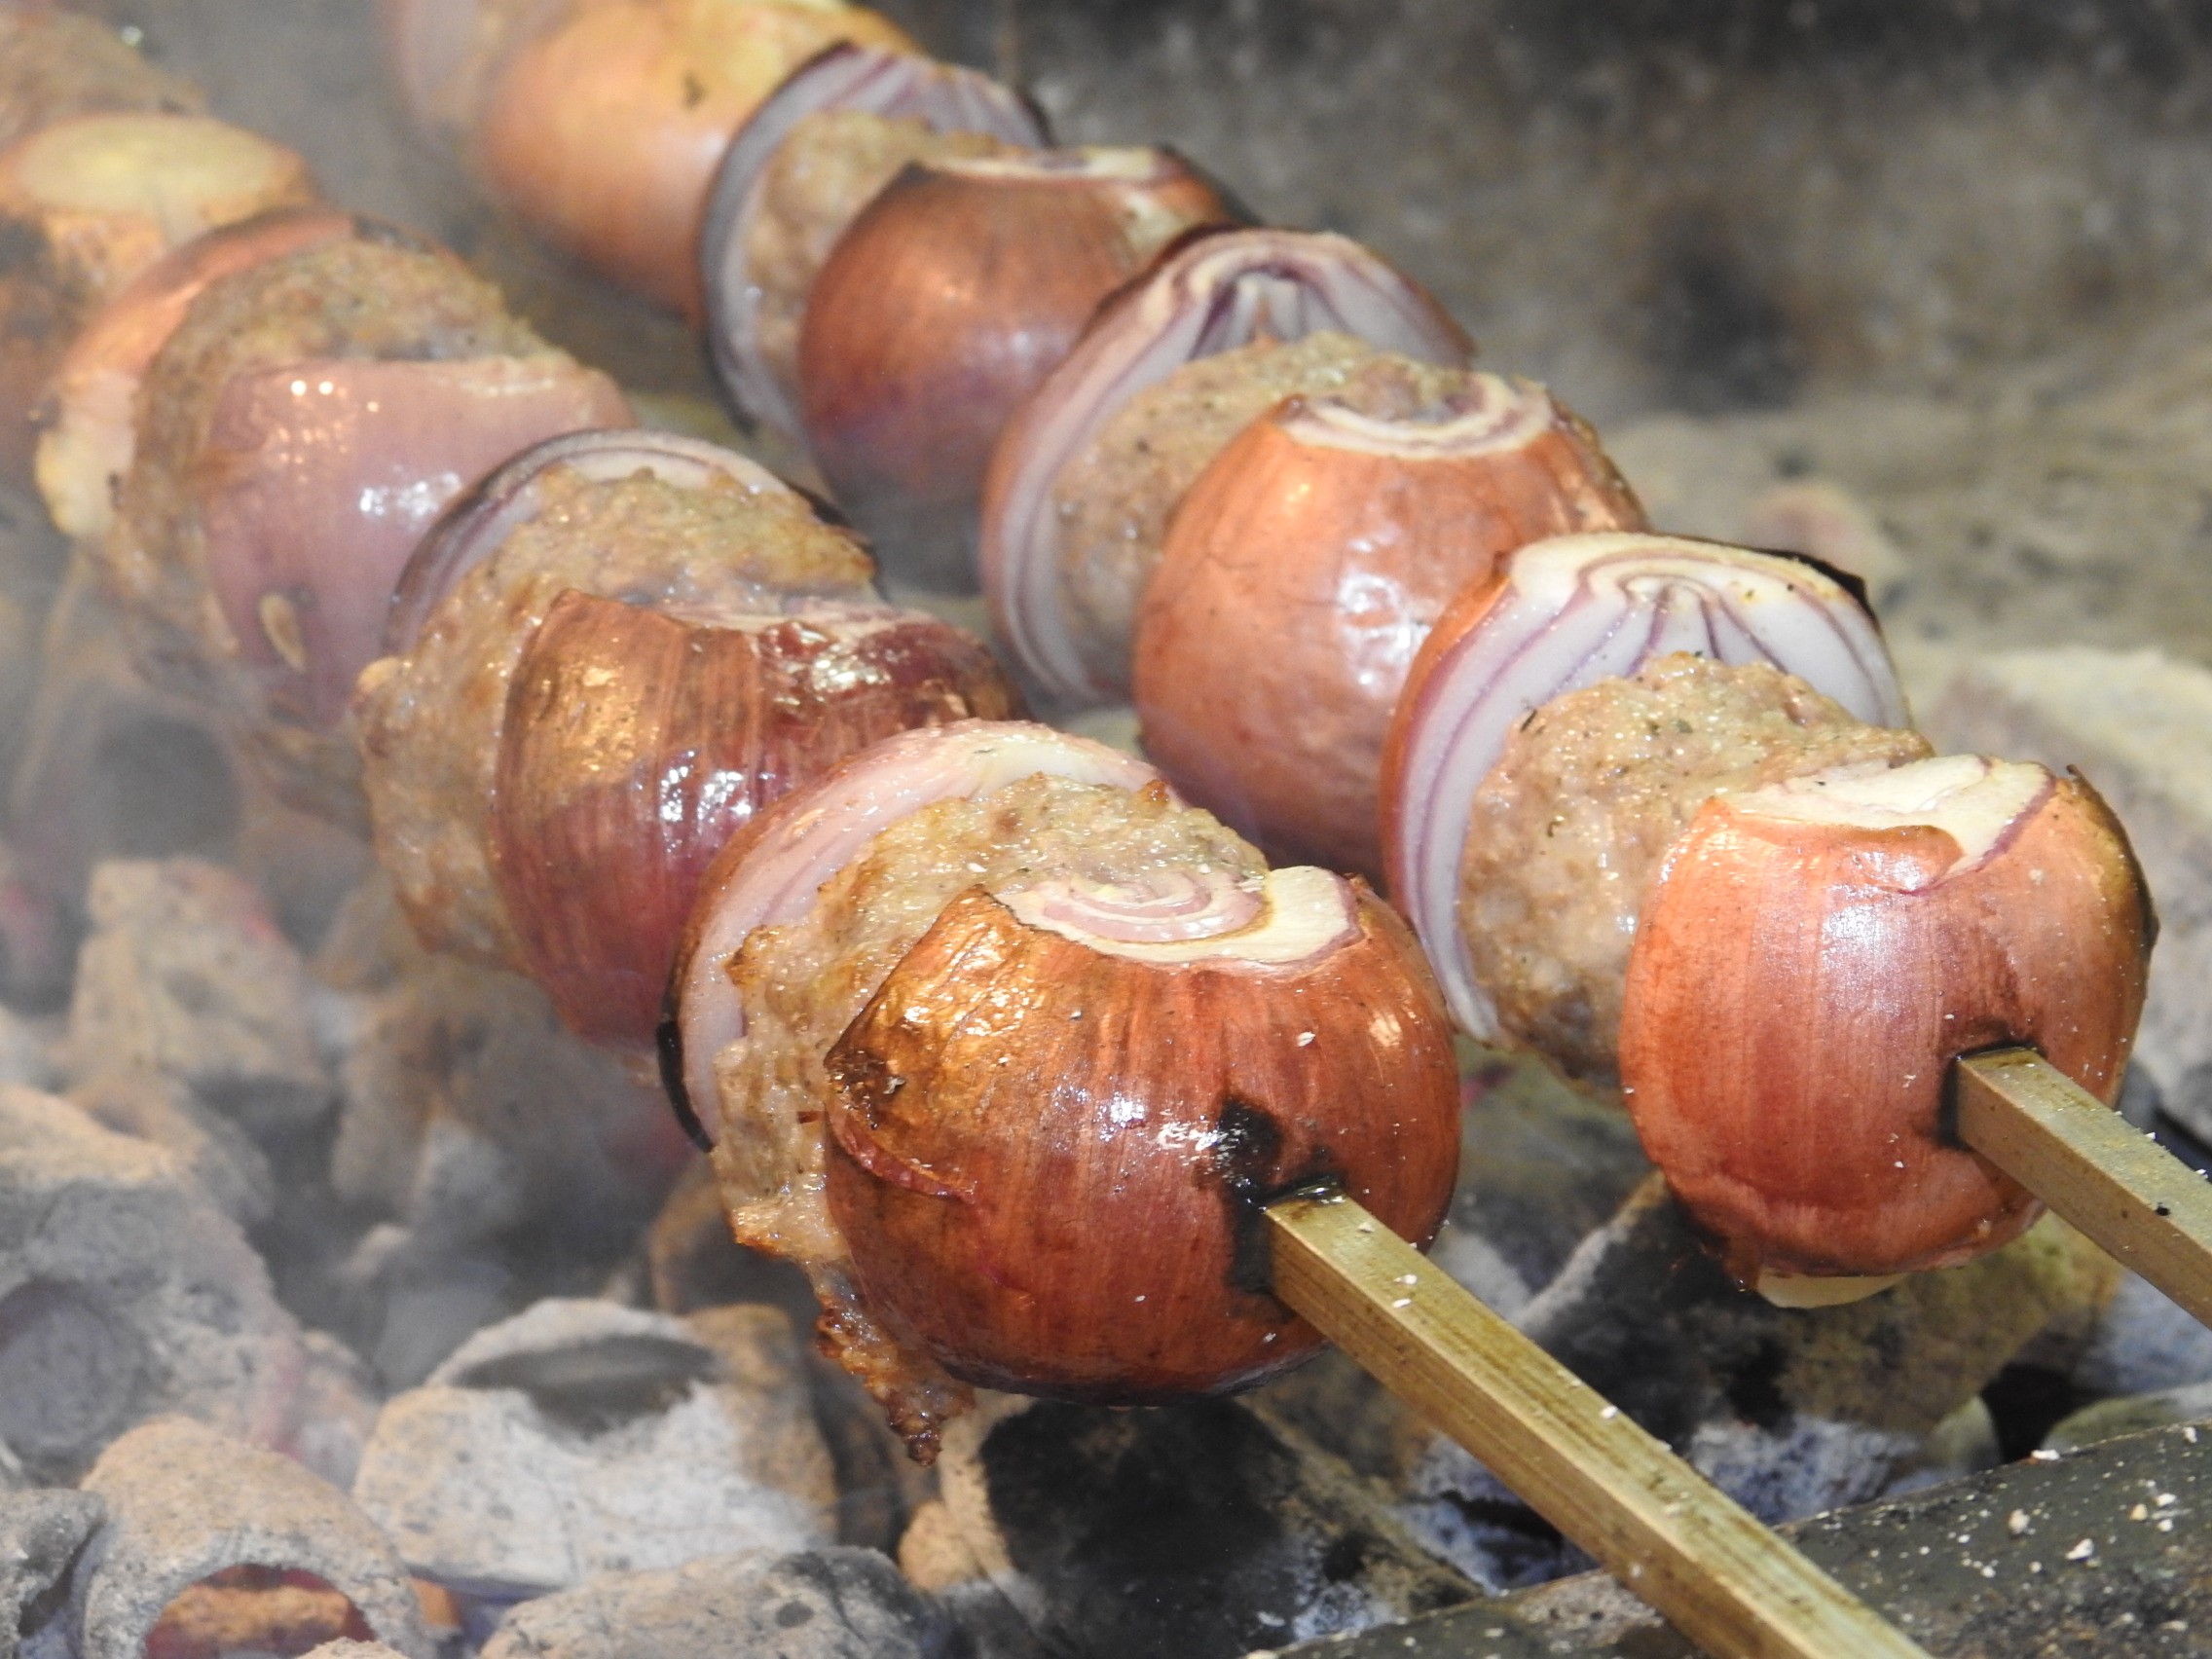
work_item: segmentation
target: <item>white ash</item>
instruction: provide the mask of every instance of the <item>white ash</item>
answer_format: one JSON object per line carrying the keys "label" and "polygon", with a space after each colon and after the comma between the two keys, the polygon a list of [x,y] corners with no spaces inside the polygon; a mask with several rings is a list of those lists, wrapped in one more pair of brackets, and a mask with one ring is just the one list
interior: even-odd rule
{"label": "white ash", "polygon": [[235,1123],[209,1110],[178,1080],[149,1071],[100,1071],[67,1095],[100,1125],[161,1146],[174,1154],[216,1205],[248,1230],[268,1219],[275,1207],[275,1176],[261,1147]]}
{"label": "white ash", "polygon": [[106,1505],[96,1493],[44,1489],[12,1495],[0,1494],[0,1659],[17,1659],[19,1636],[37,1641],[50,1621],[59,1626],[53,1639],[66,1640],[66,1620],[55,1616],[62,1611],[55,1591],[61,1585],[83,1545],[105,1517]]}
{"label": "white ash", "polygon": [[341,1491],[287,1457],[259,1450],[182,1418],[163,1418],[139,1426],[111,1445],[84,1480],[84,1488],[105,1499],[108,1517],[82,1556],[73,1575],[75,1616],[84,1659],[141,1659],[148,1633],[179,1591],[227,1567],[247,1565],[313,1571],[350,1599],[379,1639],[412,1659],[433,1659],[435,1653],[404,1568],[386,1538]]}
{"label": "white ash", "polygon": [[332,1086],[309,1032],[306,969],[256,888],[237,873],[198,860],[156,862],[119,861],[98,866],[89,891],[92,931],[83,946],[69,1020],[66,1065],[73,1085],[84,1085],[111,1071],[142,1071],[177,1080],[206,1106],[256,1131],[272,1132],[313,1124],[334,1101]]}
{"label": "white ash", "polygon": [[424,1385],[386,1405],[354,1484],[355,1496],[392,1537],[416,1573],[475,1597],[531,1596],[574,1586],[596,1572],[669,1568],[739,1546],[800,1550],[829,1542],[835,1494],[828,1451],[814,1425],[793,1336],[783,1315],[765,1308],[700,1326],[602,1302],[551,1301],[478,1334],[448,1358]]}

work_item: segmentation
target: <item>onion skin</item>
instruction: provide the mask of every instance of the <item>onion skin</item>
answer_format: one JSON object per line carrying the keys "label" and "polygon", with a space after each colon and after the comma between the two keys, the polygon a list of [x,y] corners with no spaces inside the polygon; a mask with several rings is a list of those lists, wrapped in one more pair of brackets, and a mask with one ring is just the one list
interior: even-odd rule
{"label": "onion skin", "polygon": [[2093,790],[2077,778],[2051,781],[1976,865],[1950,832],[1930,823],[1874,829],[1780,819],[1744,808],[1768,793],[1711,800],[1670,851],[1666,872],[1643,909],[1630,962],[1620,1046],[1623,1085],[1641,1138],[1686,1208],[1721,1240],[1735,1274],[1875,1275],[1954,1265],[2015,1237],[2042,1210],[2034,1197],[1942,1128],[1951,1060],[1994,1045],[2028,1044],[2109,1105],[2117,1094],[2141,1009],[2154,924],[2140,873],[2121,828]]}
{"label": "onion skin", "polygon": [[557,602],[532,640],[513,681],[501,735],[493,829],[496,874],[530,976],[548,992],[566,1024],[588,1041],[641,1048],[653,1042],[676,949],[705,870],[729,837],[760,808],[849,754],[908,727],[1011,714],[1014,696],[981,645],[955,627],[922,613],[845,606],[786,618],[751,617],[731,625],[676,616],[571,590]]}
{"label": "onion skin", "polygon": [[1374,447],[1333,441],[1335,430],[1306,400],[1293,398],[1246,428],[1208,467],[1178,507],[1140,613],[1132,679],[1147,753],[1183,793],[1280,858],[1381,875],[1377,780],[1392,712],[1416,653],[1449,600],[1466,584],[1487,578],[1498,558],[1530,540],[1577,531],[1643,528],[1643,512],[1587,426],[1534,387],[1512,388],[1487,375],[1476,379],[1492,407],[1529,402],[1530,418],[1496,445],[1423,444],[1423,424],[1393,424]]}
{"label": "onion skin", "polygon": [[360,232],[360,220],[338,209],[316,206],[273,211],[194,239],[141,274],[98,313],[72,344],[55,373],[39,416],[36,479],[54,521],[68,536],[82,540],[103,535],[113,521],[113,496],[135,452],[135,401],[139,380],[200,293],[216,280],[270,259]]}
{"label": "onion skin", "polygon": [[863,7],[783,0],[589,0],[568,10],[552,27],[517,47],[490,84],[472,146],[474,165],[494,195],[547,240],[608,277],[697,322],[702,314],[696,253],[711,176],[733,133],[793,68],[840,39],[912,52],[914,43],[887,19]]}
{"label": "onion skin", "polygon": [[[975,592],[977,502],[999,432],[1025,397],[1064,356],[1100,302],[1133,276],[1160,247],[1188,227],[1229,220],[1233,211],[1212,187],[1171,152],[1044,152],[1029,161],[909,166],[855,219],[814,280],[800,330],[798,372],[804,427],[811,454],[844,509],[876,541],[888,573],[947,590]],[[1134,154],[1153,158],[1142,169],[1116,163]]]}
{"label": "onion skin", "polygon": [[1425,1244],[1443,1218],[1455,1181],[1458,1144],[1456,1077],[1443,1009],[1403,925],[1360,887],[1354,939],[1309,963],[1268,971],[1221,960],[1170,968],[1139,962],[1024,923],[977,888],[949,904],[830,1052],[829,1196],[868,1304],[910,1331],[955,1376],[981,1384],[1095,1403],[1137,1404],[1248,1386],[1308,1357],[1321,1337],[1267,1292],[1260,1203],[1303,1182],[1333,1177],[1395,1232]]}

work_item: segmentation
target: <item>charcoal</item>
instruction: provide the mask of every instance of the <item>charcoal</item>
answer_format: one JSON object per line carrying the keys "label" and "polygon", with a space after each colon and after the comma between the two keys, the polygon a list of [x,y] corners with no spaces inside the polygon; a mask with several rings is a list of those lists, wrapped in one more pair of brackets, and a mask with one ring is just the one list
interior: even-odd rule
{"label": "charcoal", "polygon": [[913,1558],[950,1591],[958,1587],[958,1555],[948,1549],[947,1530],[1049,1650],[1079,1657],[1207,1659],[1381,1623],[1468,1599],[1474,1586],[1421,1551],[1360,1477],[1297,1434],[1228,1399],[1126,1413],[1000,1397],[948,1430],[939,1472],[949,1525],[926,1510],[939,1540],[917,1540]]}
{"label": "charcoal", "polygon": [[252,1138],[231,1121],[205,1108],[180,1081],[152,1071],[101,1071],[67,1095],[102,1126],[161,1145],[174,1154],[216,1205],[248,1229],[268,1219],[275,1205],[275,1178],[266,1156]]}
{"label": "charcoal", "polygon": [[52,1618],[62,1599],[58,1594],[78,1554],[105,1516],[105,1503],[96,1493],[47,1489],[0,1496],[0,1659],[17,1659],[19,1634],[31,1634]]}
{"label": "charcoal", "polygon": [[304,1659],[405,1659],[397,1650],[380,1643],[343,1639],[323,1643],[310,1650]]}
{"label": "charcoal", "polygon": [[320,1118],[334,1100],[331,1084],[312,1037],[304,963],[277,927],[261,894],[240,874],[198,860],[116,861],[97,867],[89,896],[92,930],[83,948],[69,1022],[68,1068],[73,1085],[86,1085],[108,1073],[141,1071],[177,1080],[208,1108],[260,1134],[296,1129]]}
{"label": "charcoal", "polygon": [[2212,1381],[2212,1331],[2138,1275],[2124,1272],[2115,1294],[2102,1309],[2083,1352],[2067,1370],[2074,1382],[2089,1392],[2123,1395],[2156,1391]]}
{"label": "charcoal", "polygon": [[[14,846],[0,841],[0,1004],[12,1009],[45,1011],[64,1004],[74,969],[78,932],[62,891],[36,880]],[[66,891],[73,898],[74,885]]]}
{"label": "charcoal", "polygon": [[60,1080],[46,1035],[31,1021],[0,1004],[0,1083],[44,1089],[54,1088]]}
{"label": "charcoal", "polygon": [[275,1301],[263,1261],[168,1151],[101,1127],[67,1100],[0,1086],[0,1435],[39,1479],[71,1481],[113,1435],[155,1413],[178,1411],[260,1444],[287,1448],[303,1424],[311,1358],[296,1321]]}
{"label": "charcoal", "polygon": [[431,1659],[431,1648],[409,1578],[387,1540],[345,1493],[290,1458],[252,1447],[183,1418],[165,1417],[140,1425],[111,1444],[86,1477],[83,1488],[106,1499],[108,1519],[83,1554],[74,1578],[75,1612],[85,1659],[140,1659],[148,1634],[179,1593],[229,1568],[253,1567],[313,1574],[350,1600],[376,1638],[415,1659]]}
{"label": "charcoal", "polygon": [[2202,1382],[2100,1401],[2070,1414],[2053,1426],[2044,1440],[2044,1449],[2064,1454],[2138,1432],[2212,1419],[2212,1382]]}
{"label": "charcoal", "polygon": [[2077,766],[2115,808],[2141,861],[2161,923],[2134,1064],[2148,1073],[2165,1109],[2200,1137],[2212,1135],[2212,671],[2149,649],[2124,652],[2069,647],[1974,655],[1962,664],[1928,718],[1929,732],[1944,746],[2041,761],[2058,770]]}
{"label": "charcoal", "polygon": [[663,1569],[736,1547],[805,1548],[828,1541],[834,1493],[829,1455],[814,1424],[793,1331],[774,1309],[725,1311],[696,1324],[602,1302],[553,1300],[475,1335],[434,1371],[425,1385],[393,1398],[381,1414],[352,1490],[420,1575],[477,1598],[518,1597],[570,1588],[596,1572]]}
{"label": "charcoal", "polygon": [[[1866,1301],[1825,1309],[1781,1309],[1732,1285],[1654,1176],[1520,1315],[1521,1327],[1605,1397],[1669,1443],[1759,1517],[1772,1523],[1872,1497],[1931,1461],[1931,1437],[2033,1341],[2111,1298],[2119,1270],[2062,1224],[2047,1220],[2023,1238],[1960,1269],[1916,1275]],[[1401,1434],[1385,1446],[1397,1463],[1380,1471],[1400,1494],[1408,1520],[1421,1540],[1493,1590],[1527,1585],[1569,1569],[1582,1560],[1460,1448],[1442,1437]]]}
{"label": "charcoal", "polygon": [[571,1590],[526,1604],[510,1613],[483,1651],[485,1659],[718,1659],[726,1654],[773,1654],[783,1659],[950,1659],[954,1630],[943,1610],[911,1587],[882,1554],[859,1549],[834,1548],[781,1555],[764,1551],[705,1557],[669,1571],[600,1573]]}

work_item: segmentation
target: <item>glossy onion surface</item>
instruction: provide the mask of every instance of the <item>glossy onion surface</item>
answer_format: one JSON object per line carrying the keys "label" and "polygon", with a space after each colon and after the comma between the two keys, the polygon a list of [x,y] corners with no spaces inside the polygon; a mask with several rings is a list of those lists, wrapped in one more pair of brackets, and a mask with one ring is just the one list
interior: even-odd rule
{"label": "glossy onion surface", "polygon": [[1495,1039],[1498,1025],[1457,929],[1458,876],[1473,799],[1514,725],[1554,697],[1677,652],[1693,652],[1726,663],[1767,662],[1806,682],[1862,721],[1889,728],[1907,724],[1904,701],[1878,629],[1857,593],[1810,562],[1679,537],[1626,533],[1551,537],[1517,551],[1490,581],[1473,584],[1452,603],[1416,659],[1385,743],[1382,790],[1382,838],[1392,900],[1413,923],[1435,968],[1456,1021],[1477,1039]]}
{"label": "glossy onion surface", "polygon": [[978,71],[877,47],[845,42],[830,47],[789,75],[735,135],[715,174],[700,242],[701,277],[712,361],[730,398],[747,417],[797,436],[802,423],[793,392],[761,354],[756,325],[764,295],[746,268],[746,242],[769,162],[795,127],[808,116],[829,111],[862,111],[888,119],[919,121],[935,131],[983,132],[1023,147],[1041,147],[1049,141],[1043,119],[1028,101]]}
{"label": "glossy onion surface", "polygon": [[1088,447],[1124,404],[1190,361],[1268,338],[1290,341],[1330,329],[1424,362],[1464,367],[1473,344],[1429,294],[1379,257],[1342,236],[1241,229],[1200,238],[1170,253],[1105,306],[1082,339],[1016,413],[991,458],[980,525],[982,571],[996,629],[1025,683],[1052,702],[1079,706],[1105,700],[1119,689],[1088,658],[1062,595],[1051,491],[1062,469]]}
{"label": "glossy onion surface", "polygon": [[1349,926],[1289,962],[1239,960],[1239,934],[1208,940],[1219,954],[1137,948],[1027,921],[978,889],[954,902],[903,959],[831,1052],[830,1198],[869,1302],[908,1328],[952,1374],[981,1384],[1123,1405],[1251,1384],[1304,1357],[1321,1339],[1267,1292],[1260,1202],[1305,1181],[1335,1178],[1395,1231],[1425,1244],[1449,1205],[1457,1159],[1457,1088],[1446,1018],[1410,937],[1371,895],[1316,870],[1291,870],[1269,878],[1276,913],[1292,906],[1285,884],[1299,877]]}
{"label": "glossy onion surface", "polygon": [[1723,1241],[1737,1276],[1751,1283],[1762,1273],[1877,1275],[1955,1264],[2014,1237],[2041,1210],[2032,1196],[1942,1128],[1951,1059],[1991,1046],[2028,1044],[2108,1104],[2117,1094],[2142,1004],[2153,923],[2147,895],[2122,830],[2092,789],[2031,765],[1948,756],[1894,769],[1840,769],[1709,802],[1674,846],[1632,948],[1621,1034],[1621,1075],[1640,1135],[1683,1204]]}
{"label": "glossy onion surface", "polygon": [[877,607],[821,606],[788,616],[674,615],[572,591],[559,599],[533,639],[516,673],[502,728],[494,817],[495,868],[529,974],[548,992],[569,1027],[592,1040],[643,1048],[657,1029],[672,961],[702,874],[731,834],[759,808],[849,754],[908,727],[1013,714],[1013,694],[979,642],[931,615]]}
{"label": "glossy onion surface", "polygon": [[887,572],[949,590],[974,591],[976,503],[993,446],[1013,410],[1063,357],[1099,303],[1182,230],[1231,216],[1214,189],[1169,151],[1099,148],[909,166],[857,217],[815,278],[800,330],[798,369],[805,434],[813,457],[842,506],[875,541]]}
{"label": "glossy onion surface", "polygon": [[1185,794],[1279,856],[1380,875],[1377,779],[1392,711],[1418,649],[1454,593],[1489,575],[1498,557],[1530,540],[1575,531],[1641,528],[1642,511],[1587,428],[1538,387],[1473,375],[1446,408],[1396,420],[1364,413],[1337,400],[1292,400],[1248,427],[1212,462],[1178,507],[1140,616],[1132,680],[1147,752]]}

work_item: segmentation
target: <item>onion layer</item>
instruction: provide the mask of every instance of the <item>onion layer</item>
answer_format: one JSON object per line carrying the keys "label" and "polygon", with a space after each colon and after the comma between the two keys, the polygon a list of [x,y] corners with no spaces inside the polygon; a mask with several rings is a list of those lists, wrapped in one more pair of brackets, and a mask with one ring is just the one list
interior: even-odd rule
{"label": "onion layer", "polygon": [[886,827],[940,800],[981,795],[1039,772],[1132,791],[1158,782],[1154,768],[1103,745],[1028,722],[972,721],[905,733],[874,744],[754,818],[723,847],[700,886],[670,984],[674,1014],[663,1035],[666,1079],[677,1103],[711,1140],[720,1133],[715,1071],[716,1055],[746,1033],[746,1013],[723,970],[756,928],[790,923],[804,913],[820,888]]}
{"label": "onion layer", "polygon": [[1686,1207],[1726,1244],[1732,1270],[1748,1284],[1764,1274],[1873,1275],[1952,1265],[2014,1237],[2041,1210],[2032,1196],[1941,1127],[1952,1059],[1996,1045],[2028,1044],[2103,1100],[2116,1096],[2141,1010],[2153,923],[2140,872],[2120,828],[2091,788],[2028,765],[1951,756],[1893,769],[1845,768],[1710,801],[1670,851],[1666,872],[1644,909],[1631,957],[1621,1033],[1622,1079],[1641,1137]]}
{"label": "onion layer", "polygon": [[1215,190],[1170,151],[1097,149],[909,165],[856,219],[814,280],[799,335],[799,382],[809,451],[842,505],[877,543],[888,572],[947,589],[973,592],[976,499],[1000,430],[1015,407],[1061,359],[1098,305],[1178,233],[1231,216]]}
{"label": "onion layer", "polygon": [[1062,469],[1091,442],[1126,401],[1194,359],[1248,344],[1264,336],[1285,341],[1331,329],[1422,361],[1462,367],[1472,354],[1472,343],[1426,292],[1377,256],[1343,237],[1244,229],[1198,239],[1168,255],[1112,301],[1009,423],[990,462],[980,522],[982,570],[997,630],[1022,677],[1051,700],[1077,705],[1099,701],[1115,690],[1087,660],[1071,625],[1061,585],[1051,493]]}
{"label": "onion layer", "polygon": [[728,837],[759,808],[854,751],[908,727],[1012,714],[1013,695],[979,642],[930,615],[881,607],[825,606],[792,616],[676,616],[572,591],[561,597],[534,637],[515,675],[501,735],[493,826],[496,874],[530,976],[547,991],[568,1026],[591,1041],[646,1047],[659,1021],[672,960],[701,876]]}
{"label": "onion layer", "polygon": [[396,581],[429,523],[465,486],[521,448],[553,434],[625,421],[628,406],[609,378],[560,356],[421,362],[342,359],[299,362],[250,372],[231,380],[216,403],[203,467],[201,503],[208,578],[244,659],[265,669],[279,694],[324,727],[342,717],[358,672],[377,655]]}
{"label": "onion layer", "polygon": [[[1109,937],[1032,926],[978,888],[956,900],[908,952],[831,1052],[830,1199],[868,1304],[910,1331],[954,1375],[977,1383],[1101,1403],[1131,1404],[1250,1385],[1307,1357],[1321,1338],[1267,1291],[1260,1203],[1307,1180],[1336,1179],[1395,1231],[1425,1244],[1449,1205],[1457,1157],[1457,1085],[1443,1010],[1404,928],[1371,895],[1316,870],[1273,874],[1267,920],[1172,963]],[[1268,941],[1278,929],[1296,937],[1287,961]]]}
{"label": "onion layer", "polygon": [[1540,387],[1474,374],[1445,407],[1395,420],[1363,413],[1341,400],[1292,400],[1245,429],[1211,464],[1177,508],[1161,564],[1146,588],[1132,677],[1147,752],[1187,795],[1276,854],[1379,874],[1378,774],[1390,717],[1417,651],[1453,595],[1520,544],[1569,531],[1641,528],[1641,510],[1586,427]]}
{"label": "onion layer", "polygon": [[1043,118],[1027,100],[978,71],[903,53],[844,41],[829,48],[793,72],[737,132],[714,177],[700,244],[701,277],[712,361],[731,401],[749,418],[795,437],[802,425],[794,395],[761,353],[756,328],[764,294],[747,267],[748,230],[759,209],[763,177],[776,151],[807,116],[833,111],[860,111],[895,120],[919,121],[935,132],[978,131],[1023,147],[1043,147],[1049,140]]}
{"label": "onion layer", "polygon": [[551,26],[516,47],[492,78],[474,137],[474,162],[493,192],[537,232],[607,276],[697,321],[701,313],[697,251],[709,182],[733,133],[791,70],[837,40],[854,40],[897,51],[913,51],[913,43],[889,20],[863,7],[805,0],[592,0],[559,15]]}
{"label": "onion layer", "polygon": [[1382,793],[1383,844],[1393,901],[1413,923],[1434,966],[1456,1022],[1478,1040],[1496,1037],[1495,1012],[1478,984],[1456,920],[1458,871],[1474,796],[1515,724],[1554,697],[1609,677],[1627,676],[1655,658],[1684,650],[1732,664],[1767,662],[1809,682],[1861,720],[1887,727],[1906,724],[1904,701],[1873,619],[1851,589],[1808,562],[1685,538],[1627,534],[1558,536],[1519,550],[1493,579],[1468,587],[1440,620],[1416,660],[1385,743]]}

